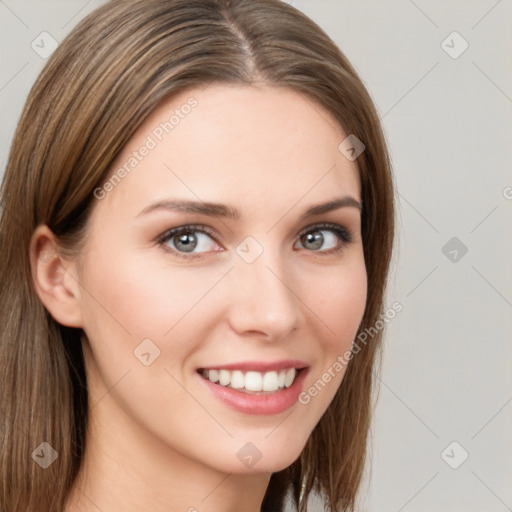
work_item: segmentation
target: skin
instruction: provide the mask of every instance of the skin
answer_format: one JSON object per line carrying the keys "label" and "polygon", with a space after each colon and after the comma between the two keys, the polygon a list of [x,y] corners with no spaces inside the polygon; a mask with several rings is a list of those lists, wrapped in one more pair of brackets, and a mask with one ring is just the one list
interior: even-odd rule
{"label": "skin", "polygon": [[[196,368],[246,361],[305,360],[310,366],[303,389],[308,389],[351,346],[366,307],[367,281],[360,229],[360,210],[349,205],[300,221],[306,208],[348,195],[360,202],[360,185],[357,167],[337,150],[346,134],[327,110],[292,89],[264,85],[236,86],[222,84],[185,91],[162,103],[136,133],[112,167],[112,172],[122,166],[161,122],[193,96],[198,103],[126,177],[101,199],[95,199],[84,250],[76,260],[61,256],[50,229],[41,225],[33,235],[31,250],[37,293],[54,318],[62,324],[82,328],[90,404],[90,421],[84,465],[65,512],[86,511],[258,511],[272,472],[282,470],[296,460],[342,381],[343,369],[306,405],[297,402],[286,412],[273,415],[249,415],[233,410],[209,393]],[[240,211],[240,219],[212,217],[202,214],[160,210],[138,216],[148,205],[165,198],[222,203]],[[213,228],[217,240],[196,232],[202,243],[192,254],[176,250],[177,238],[158,244],[157,238],[171,228],[195,223]],[[160,355],[147,367],[132,352],[146,338],[159,347]],[[249,236],[264,250],[252,263],[247,263],[235,250]],[[252,468],[242,464],[236,453],[249,441],[263,454]],[[313,227],[322,221],[340,225],[351,232],[352,239],[348,244],[329,229]],[[325,237],[320,249],[311,248],[299,235],[307,228]]]}

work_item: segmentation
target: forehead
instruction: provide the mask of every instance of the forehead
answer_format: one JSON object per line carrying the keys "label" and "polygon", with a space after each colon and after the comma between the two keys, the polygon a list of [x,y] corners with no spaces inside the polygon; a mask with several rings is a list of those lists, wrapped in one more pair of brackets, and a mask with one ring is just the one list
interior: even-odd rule
{"label": "forehead", "polygon": [[125,147],[112,167],[111,174],[122,175],[104,201],[112,210],[142,208],[145,202],[170,197],[209,201],[228,201],[241,209],[276,206],[282,208],[303,200],[307,203],[347,194],[360,199],[360,182],[356,163],[347,159],[338,147],[347,135],[331,113],[307,96],[289,88],[264,85],[250,86],[212,84],[206,87],[186,90],[164,101],[143,124]]}

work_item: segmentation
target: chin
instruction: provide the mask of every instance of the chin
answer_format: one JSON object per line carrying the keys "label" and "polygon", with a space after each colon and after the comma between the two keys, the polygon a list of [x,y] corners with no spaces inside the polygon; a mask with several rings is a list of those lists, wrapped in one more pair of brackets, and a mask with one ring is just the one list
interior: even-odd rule
{"label": "chin", "polygon": [[239,442],[244,437],[237,435],[235,443],[235,447],[236,458],[232,458],[233,450],[230,446],[226,451],[224,460],[228,463],[222,470],[226,472],[237,474],[246,474],[273,473],[281,471],[293,464],[300,456],[307,442],[308,438],[307,432],[298,436],[296,431],[293,435],[283,429],[279,436],[276,432],[270,433],[266,431],[258,436],[254,435],[250,435],[244,436],[247,441]]}

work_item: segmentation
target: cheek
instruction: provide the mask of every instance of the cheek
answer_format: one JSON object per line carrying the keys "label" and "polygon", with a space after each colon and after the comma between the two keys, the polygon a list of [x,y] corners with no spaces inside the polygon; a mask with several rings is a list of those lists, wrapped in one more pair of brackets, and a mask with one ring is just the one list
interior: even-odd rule
{"label": "cheek", "polygon": [[366,307],[367,293],[367,276],[363,258],[354,259],[354,265],[340,266],[339,272],[333,272],[329,279],[325,277],[309,297],[310,303],[315,305],[314,311],[318,328],[317,333],[323,332],[323,335],[318,334],[317,358],[318,364],[313,372],[309,375],[305,384],[304,391],[299,398],[299,403],[308,408],[310,417],[318,419],[324,413],[342,382],[349,362],[352,356],[351,351],[352,343],[355,338]]}
{"label": "cheek", "polygon": [[[96,318],[93,313],[126,329],[132,336],[147,337],[151,335],[161,337],[182,319],[214,282],[215,276],[206,276],[191,280],[191,274],[178,268],[170,269],[161,261],[155,262],[149,259],[145,261],[141,258],[121,255],[117,258],[115,254],[96,251],[86,269],[87,276],[86,287],[89,291],[85,307],[90,313],[89,322]],[[105,260],[105,265],[100,263]]]}
{"label": "cheek", "polygon": [[326,331],[331,335],[323,337],[326,347],[335,350],[339,350],[350,344],[354,338],[365,311],[367,296],[367,277],[363,259],[354,261],[355,265],[348,265],[329,275],[324,276],[321,286],[319,285],[310,292],[311,303],[316,305],[314,311],[318,318],[318,322],[323,323]]}
{"label": "cheek", "polygon": [[[111,251],[97,250],[89,257],[85,267],[86,289],[83,305],[84,323],[87,336],[95,352],[97,364],[103,368],[104,378],[110,381],[134,364],[139,365],[134,352],[144,340],[149,339],[155,345],[154,352],[159,355],[154,364],[160,367],[178,368],[197,350],[202,340],[207,339],[208,324],[216,314],[216,304],[209,294],[225,273],[225,269],[181,269],[177,266],[168,266],[163,258],[145,258],[136,255],[132,257],[125,251],[114,252],[115,246]],[[153,347],[145,341],[144,347]]]}
{"label": "cheek", "polygon": [[[177,382],[184,382],[183,366],[207,336],[205,327],[198,320],[198,313],[205,313],[204,305],[212,304],[201,299],[219,278],[214,275],[205,275],[201,278],[191,280],[191,273],[150,261],[115,253],[113,248],[112,252],[98,250],[88,260],[84,269],[87,292],[83,303],[84,327],[92,352],[90,361],[91,377],[88,382],[94,402],[114,389],[109,395],[142,424],[146,424],[152,428],[159,425],[161,420],[163,425],[174,425],[177,418],[186,418],[199,424],[203,412]],[[175,416],[163,414],[167,410],[172,410]],[[159,432],[159,436],[165,437],[165,432]]]}

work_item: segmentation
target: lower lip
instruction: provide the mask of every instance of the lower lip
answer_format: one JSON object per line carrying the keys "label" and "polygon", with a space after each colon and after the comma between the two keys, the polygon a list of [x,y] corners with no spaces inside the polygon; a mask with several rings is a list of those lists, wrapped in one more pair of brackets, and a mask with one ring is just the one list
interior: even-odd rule
{"label": "lower lip", "polygon": [[210,381],[199,375],[201,380],[218,399],[233,409],[239,412],[250,415],[273,415],[281,413],[292,407],[297,401],[299,396],[302,391],[303,385],[308,369],[305,368],[299,371],[292,385],[274,393],[264,394],[250,394],[238,391],[232,388],[219,385]]}

